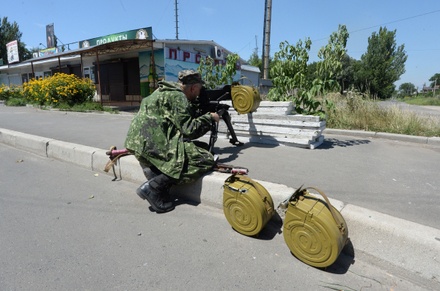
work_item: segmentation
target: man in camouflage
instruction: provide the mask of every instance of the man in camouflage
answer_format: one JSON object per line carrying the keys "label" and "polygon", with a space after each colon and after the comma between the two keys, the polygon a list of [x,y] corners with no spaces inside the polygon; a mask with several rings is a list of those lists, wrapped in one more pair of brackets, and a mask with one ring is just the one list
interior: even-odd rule
{"label": "man in camouflage", "polygon": [[137,193],[142,199],[146,199],[157,213],[163,213],[174,209],[173,203],[167,199],[170,187],[174,184],[182,184],[194,181],[213,168],[215,162],[212,154],[207,150],[198,146],[192,141],[204,135],[210,130],[213,121],[218,122],[220,116],[216,113],[207,113],[198,117],[194,117],[191,103],[195,101],[203,85],[200,74],[191,70],[186,70],[178,73],[178,83],[164,82],[159,82],[159,88],[150,95],[142,100],[139,111],[133,119],[129,128],[124,146],[134,154],[146,174],[148,181],[144,183],[137,189]]}

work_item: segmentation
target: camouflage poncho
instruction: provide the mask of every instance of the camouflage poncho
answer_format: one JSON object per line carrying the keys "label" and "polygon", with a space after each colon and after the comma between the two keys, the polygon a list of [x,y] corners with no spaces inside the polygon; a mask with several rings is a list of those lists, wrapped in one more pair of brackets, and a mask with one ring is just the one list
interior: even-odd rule
{"label": "camouflage poncho", "polygon": [[[188,182],[197,178],[204,172],[208,171],[214,164],[213,157],[208,151],[198,148],[191,142],[184,142],[184,139],[196,139],[202,136],[210,130],[212,122],[212,118],[210,113],[194,118],[191,113],[190,103],[178,85],[174,83],[160,82],[159,88],[150,95],[142,100],[139,112],[133,119],[129,128],[125,143],[125,147],[133,152],[137,158],[157,167],[163,173],[173,178],[181,180],[185,178]],[[190,179],[186,179],[189,173]]]}

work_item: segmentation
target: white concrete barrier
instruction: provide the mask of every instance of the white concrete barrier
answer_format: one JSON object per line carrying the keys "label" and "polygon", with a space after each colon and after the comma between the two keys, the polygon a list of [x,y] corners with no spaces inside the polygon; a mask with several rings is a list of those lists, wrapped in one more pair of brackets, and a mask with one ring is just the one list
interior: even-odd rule
{"label": "white concrete barrier", "polygon": [[69,162],[73,164],[87,168],[91,170],[92,168],[92,155],[97,149],[92,147],[75,144],[56,140],[53,140],[48,143],[47,152],[48,157]]}
{"label": "white concrete barrier", "polygon": [[[317,116],[292,114],[293,108],[292,102],[278,102],[262,101],[256,111],[252,113],[239,115],[231,106],[229,112],[231,118],[231,122],[238,139],[241,141],[245,141],[268,144],[282,144],[312,149],[316,148],[323,143],[324,139],[323,132],[326,127],[326,122],[322,120]],[[219,137],[230,138],[226,124],[220,121],[219,128]],[[232,106],[232,101],[225,101],[224,103]]]}
{"label": "white concrete barrier", "polygon": [[14,131],[6,129],[0,128],[0,142],[11,146],[15,148],[28,151],[41,156],[47,156],[47,146],[52,139],[47,138],[33,135]]}

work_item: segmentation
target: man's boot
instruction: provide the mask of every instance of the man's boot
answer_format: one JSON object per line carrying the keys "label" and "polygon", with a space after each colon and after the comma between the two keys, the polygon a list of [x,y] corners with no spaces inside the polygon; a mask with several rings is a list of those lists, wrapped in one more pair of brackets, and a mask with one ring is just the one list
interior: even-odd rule
{"label": "man's boot", "polygon": [[174,209],[174,206],[172,202],[165,201],[166,196],[167,197],[171,181],[171,179],[163,174],[161,174],[146,182],[139,187],[136,192],[142,199],[146,199],[150,204],[153,209],[158,213],[162,213],[170,211]]}

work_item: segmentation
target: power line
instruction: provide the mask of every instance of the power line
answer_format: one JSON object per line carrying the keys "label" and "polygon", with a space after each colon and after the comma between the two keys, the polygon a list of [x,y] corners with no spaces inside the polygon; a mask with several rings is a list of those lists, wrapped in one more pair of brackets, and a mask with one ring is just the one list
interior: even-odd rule
{"label": "power line", "polygon": [[431,14],[435,13],[440,12],[440,8],[439,10],[432,11],[417,15],[404,18],[388,22],[378,25],[376,25],[369,27],[353,31],[349,32],[352,33],[359,32],[361,31],[368,30],[372,28],[373,28],[390,24],[400,22],[407,20],[416,18]]}
{"label": "power line", "polygon": [[[367,30],[378,27],[387,25],[412,19],[440,12],[440,9],[436,10],[420,14],[413,16],[408,17],[399,19],[381,24],[375,25],[369,27],[358,29],[359,30],[350,31],[349,34],[355,33]],[[326,38],[317,39],[312,42],[324,40],[330,38],[328,37],[324,37]]]}

